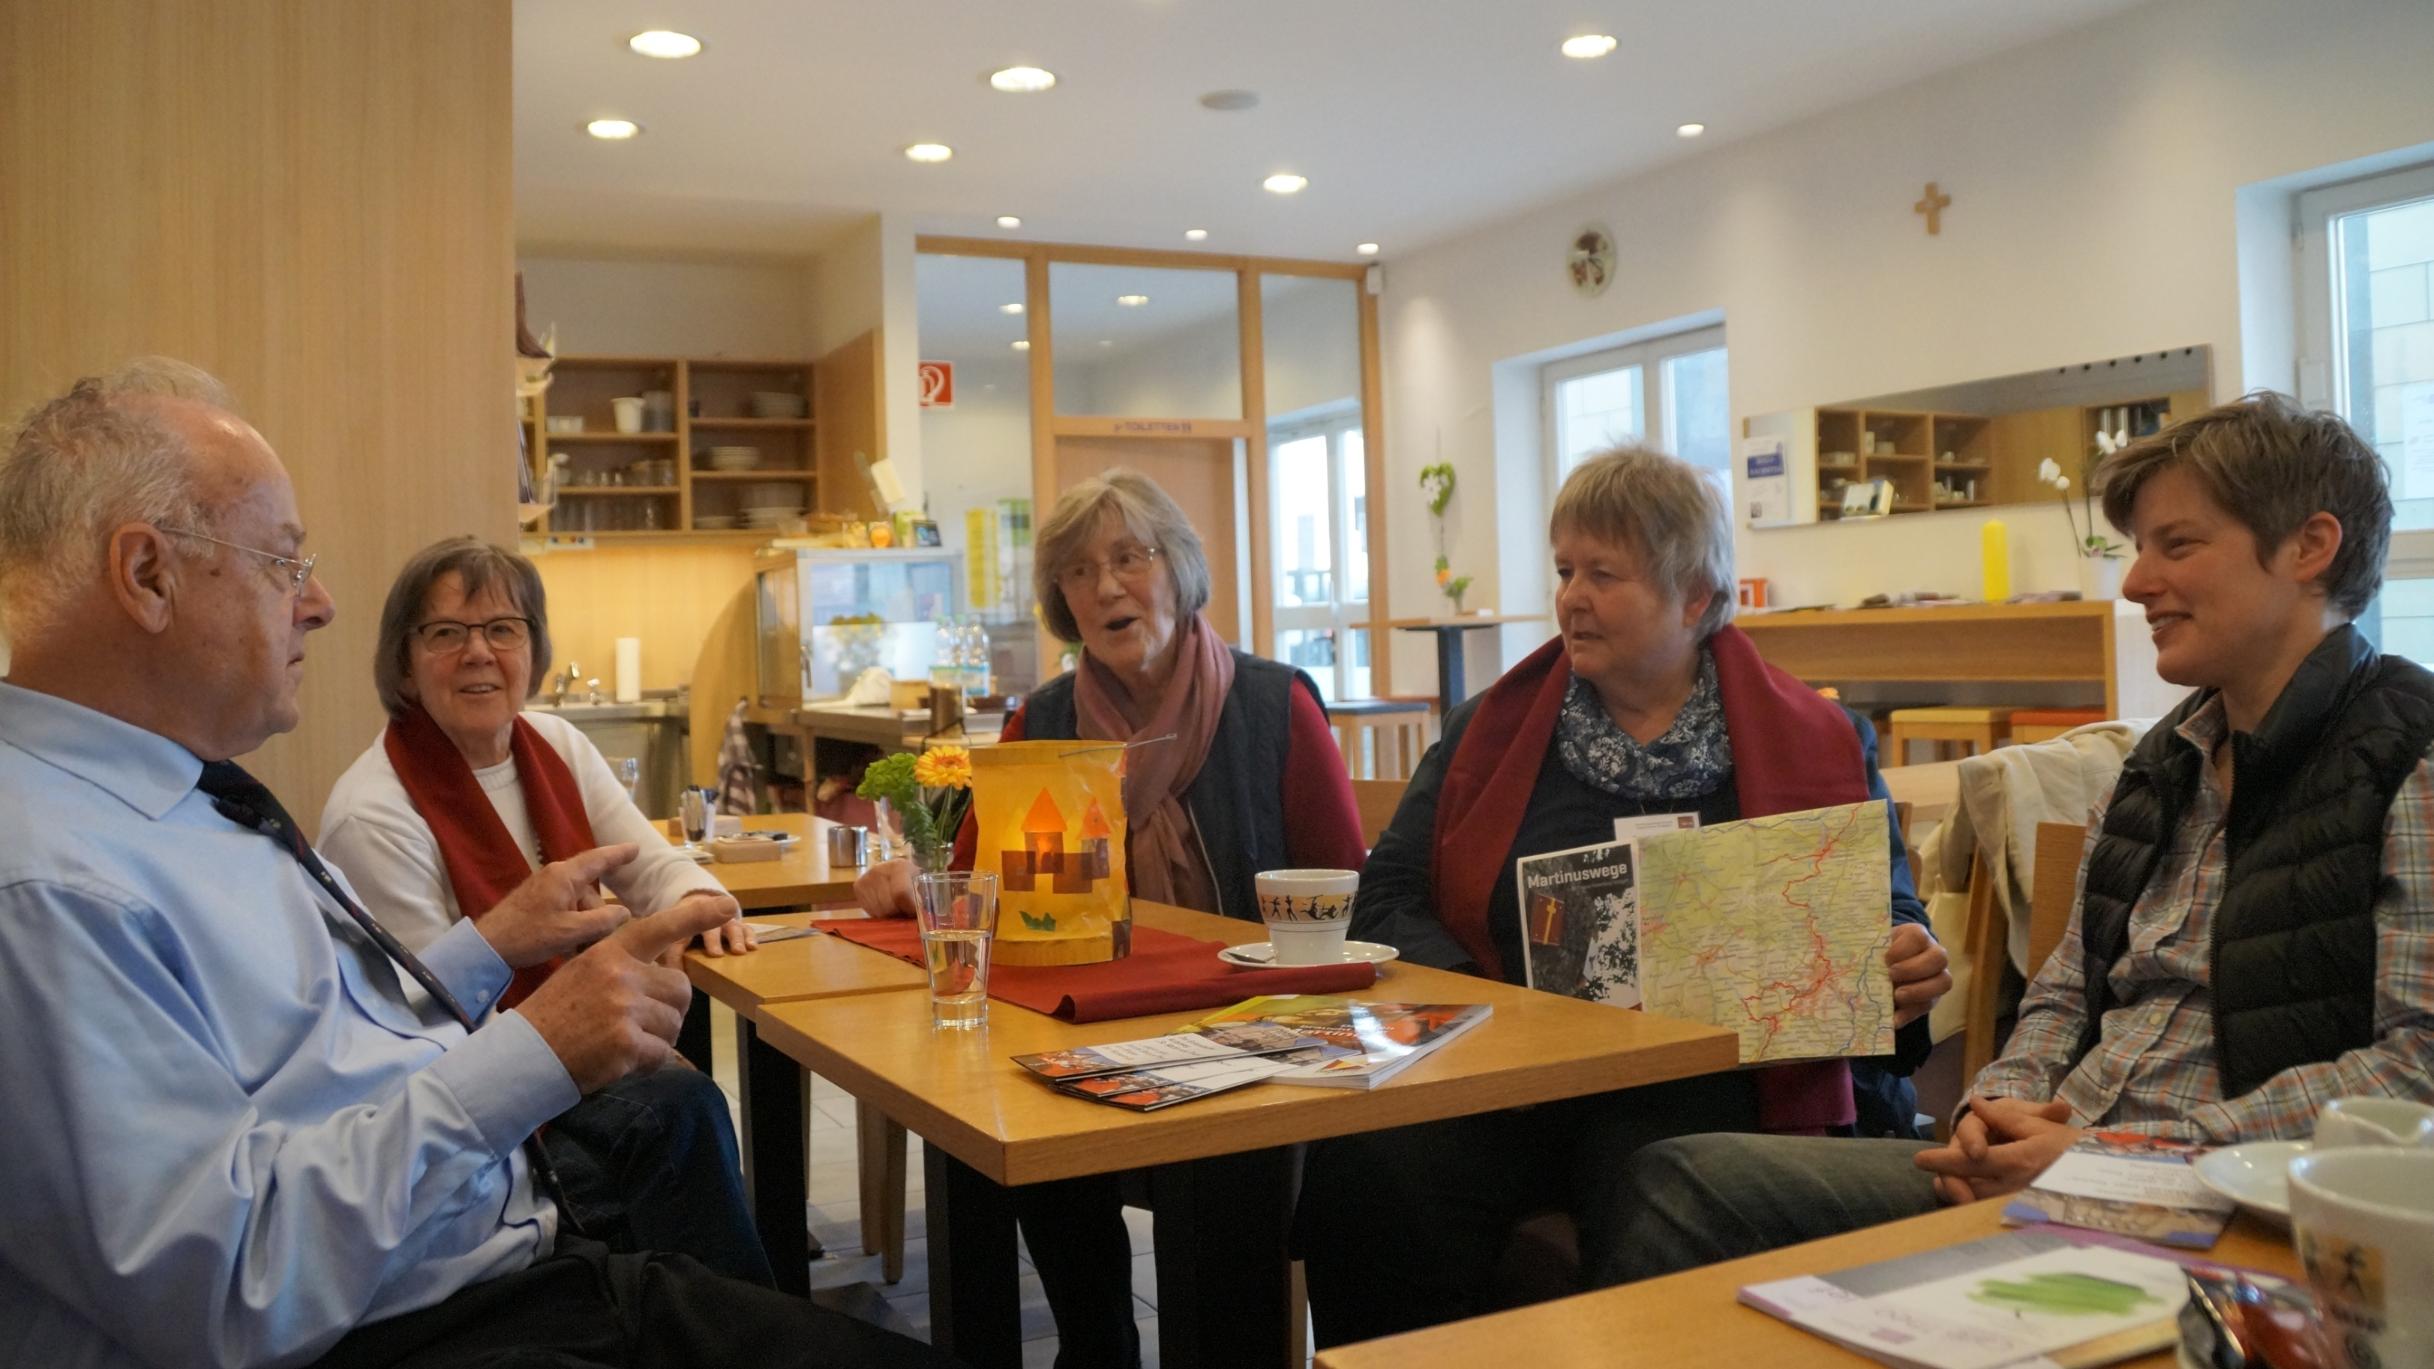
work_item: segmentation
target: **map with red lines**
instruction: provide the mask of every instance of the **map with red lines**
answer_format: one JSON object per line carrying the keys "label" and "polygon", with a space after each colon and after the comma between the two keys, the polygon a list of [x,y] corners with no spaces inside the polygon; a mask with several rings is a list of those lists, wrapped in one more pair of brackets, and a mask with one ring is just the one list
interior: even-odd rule
{"label": "map with red lines", "polygon": [[1871,802],[1735,821],[1641,842],[1639,953],[1643,1010],[1737,1030],[1742,1063],[1880,1054],[1894,1046],[1894,1010],[1886,954],[1891,935],[1888,827],[1885,803]]}

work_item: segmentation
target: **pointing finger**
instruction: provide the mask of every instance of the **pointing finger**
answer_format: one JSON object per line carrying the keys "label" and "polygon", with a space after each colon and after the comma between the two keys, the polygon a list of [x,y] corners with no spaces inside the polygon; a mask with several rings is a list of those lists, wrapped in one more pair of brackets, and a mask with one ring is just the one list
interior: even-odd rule
{"label": "pointing finger", "polygon": [[680,948],[695,936],[728,921],[729,911],[716,900],[686,900],[651,916],[632,919],[616,934],[621,946],[638,960],[655,960],[670,948]]}

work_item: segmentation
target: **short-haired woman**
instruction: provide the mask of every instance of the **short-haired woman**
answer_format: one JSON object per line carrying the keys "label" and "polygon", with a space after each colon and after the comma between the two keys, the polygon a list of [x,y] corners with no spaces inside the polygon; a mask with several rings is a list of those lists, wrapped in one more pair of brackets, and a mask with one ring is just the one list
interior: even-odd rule
{"label": "short-haired woman", "polygon": [[[1082,647],[1079,668],[1041,686],[1005,724],[1003,739],[1098,739],[1127,742],[1174,736],[1128,754],[1122,790],[1128,821],[1127,865],[1133,896],[1256,921],[1254,874],[1274,868],[1361,868],[1363,849],[1349,779],[1313,681],[1289,666],[1233,650],[1205,615],[1212,580],[1199,536],[1174,500],[1143,475],[1119,469],[1083,481],[1061,496],[1036,536],[1034,585],[1041,617],[1057,637]],[[1134,1364],[1140,1358],[1130,1285],[1131,1249],[1115,1175],[1023,1186],[1015,1191],[1018,1217],[1058,1328],[1061,1369]],[[856,885],[861,904],[877,916],[913,912],[910,868],[897,860],[873,868]],[[966,823],[957,864],[970,866],[975,828]]]}
{"label": "short-haired woman", "polygon": [[[1747,637],[1729,625],[1735,592],[1726,504],[1704,472],[1656,451],[1625,447],[1589,458],[1565,480],[1550,517],[1559,635],[1450,716],[1365,868],[1351,934],[1396,945],[1407,960],[1521,983],[1524,972],[1515,866],[1520,857],[1612,841],[1620,817],[1695,812],[1702,824],[1889,798],[1874,765],[1874,733],[1854,715],[1761,659]],[[1498,1258],[1514,1223],[1535,1210],[1565,1208],[1578,1222],[1586,1286],[1603,1283],[1614,1169],[1639,1143],[1692,1131],[1848,1129],[1858,1118],[1850,1068],[1837,1061],[1723,1074],[1326,1143],[1313,1154],[1302,1214],[1313,1311],[1321,1344],[1359,1340],[1487,1311]],[[1924,921],[1898,830],[1889,843],[1894,998],[1900,1022],[1919,1020],[1950,982]],[[1904,1044],[1923,1055],[1919,1032]]]}

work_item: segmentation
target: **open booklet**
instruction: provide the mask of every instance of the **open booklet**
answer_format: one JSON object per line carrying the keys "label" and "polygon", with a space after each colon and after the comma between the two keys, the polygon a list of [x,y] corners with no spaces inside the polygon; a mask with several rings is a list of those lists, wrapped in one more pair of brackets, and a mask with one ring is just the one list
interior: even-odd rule
{"label": "open booklet", "polygon": [[2031,1365],[2062,1369],[2107,1364],[2175,1344],[2177,1315],[2187,1298],[2186,1269],[2204,1262],[2108,1233],[2041,1225],[1832,1273],[1753,1284],[1740,1289],[1740,1301],[1885,1364],[1911,1369],[1996,1369],[2000,1366]]}
{"label": "open booklet", "polygon": [[2198,1249],[2211,1248],[2225,1228],[2236,1205],[2198,1180],[2192,1162],[2201,1149],[2191,1144],[2123,1132],[2091,1130],[2006,1205],[2002,1214],[2006,1224],[2054,1223],[2133,1236],[2163,1244]]}
{"label": "open booklet", "polygon": [[1520,858],[1515,872],[1527,982],[1535,988],[1732,1029],[1739,1033],[1741,1063],[1880,1054],[1893,1049],[1895,1014],[1886,952],[1891,938],[1889,842],[1885,804],[1873,801],[1696,827],[1674,813],[1619,821],[1616,842]]}
{"label": "open booklet", "polygon": [[1167,1036],[1012,1057],[1016,1063],[1066,1093],[1142,1112],[1262,1081],[1341,1087],[1371,1087],[1490,1015],[1487,1005],[1423,1005],[1365,1002],[1326,996],[1260,996],[1188,1024]]}

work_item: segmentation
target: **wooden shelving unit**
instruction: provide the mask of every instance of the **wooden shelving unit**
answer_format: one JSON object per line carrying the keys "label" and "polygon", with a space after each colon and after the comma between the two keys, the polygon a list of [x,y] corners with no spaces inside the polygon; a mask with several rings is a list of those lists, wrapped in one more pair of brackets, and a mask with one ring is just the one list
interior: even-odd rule
{"label": "wooden shelving unit", "polygon": [[[526,407],[537,476],[546,475],[550,453],[566,454],[566,478],[556,490],[561,502],[534,532],[627,540],[693,536],[724,539],[767,539],[768,529],[698,528],[696,518],[740,515],[754,484],[800,485],[806,514],[822,508],[820,421],[815,364],[809,361],[708,359],[624,356],[570,356],[557,359],[550,391]],[[668,429],[635,433],[617,433],[611,400],[654,391],[669,393]],[[712,469],[707,451],[717,446],[750,446],[759,452],[759,466],[738,472]],[[792,395],[801,401],[803,418],[757,417],[753,397],[760,392]],[[582,418],[584,431],[550,433],[548,419]]]}

